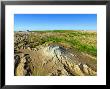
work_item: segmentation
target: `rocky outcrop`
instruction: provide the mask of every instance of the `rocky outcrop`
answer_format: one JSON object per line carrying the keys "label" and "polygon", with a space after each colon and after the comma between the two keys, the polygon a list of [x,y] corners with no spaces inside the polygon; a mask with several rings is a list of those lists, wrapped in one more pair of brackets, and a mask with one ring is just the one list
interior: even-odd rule
{"label": "rocky outcrop", "polygon": [[97,70],[91,67],[93,66],[88,65],[89,63],[85,61],[83,62],[82,63],[81,58],[78,58],[77,54],[73,52],[71,52],[67,49],[62,46],[61,46],[57,44],[55,45],[41,46],[35,49],[29,49],[29,48],[21,50],[22,53],[19,53],[15,55],[15,75],[20,76],[93,76],[97,74],[96,71]]}
{"label": "rocky outcrop", "polygon": [[[15,62],[15,70],[14,68],[15,73],[13,73],[17,76],[30,76],[32,73],[30,67],[30,65],[29,65],[31,61],[31,59],[29,55],[30,54],[25,54],[20,57],[19,55],[15,55],[15,59],[16,57]],[[19,63],[18,61],[19,59]]]}

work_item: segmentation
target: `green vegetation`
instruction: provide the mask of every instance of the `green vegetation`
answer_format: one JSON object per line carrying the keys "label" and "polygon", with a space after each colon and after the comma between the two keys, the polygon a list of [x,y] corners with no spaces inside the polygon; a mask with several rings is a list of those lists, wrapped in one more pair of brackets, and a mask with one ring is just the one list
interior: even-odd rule
{"label": "green vegetation", "polygon": [[31,46],[31,47],[35,47],[39,45],[46,44],[56,43],[60,44],[64,44],[68,47],[73,48],[81,52],[83,52],[91,55],[96,57],[97,55],[97,48],[96,43],[97,41],[96,38],[97,40],[96,36],[98,34],[94,31],[95,32],[91,31],[77,31],[65,30],[67,31],[63,30],[54,30],[52,31],[32,31],[30,37],[29,36],[29,41],[28,41]]}

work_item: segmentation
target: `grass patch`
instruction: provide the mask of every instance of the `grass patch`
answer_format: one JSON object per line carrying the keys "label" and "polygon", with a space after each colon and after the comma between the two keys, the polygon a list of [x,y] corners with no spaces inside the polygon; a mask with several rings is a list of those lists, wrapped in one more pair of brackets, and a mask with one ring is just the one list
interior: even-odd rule
{"label": "grass patch", "polygon": [[82,31],[66,30],[67,31],[63,30],[49,30],[44,31],[34,31],[30,32],[30,34],[28,38],[27,43],[28,45],[29,43],[30,47],[35,47],[43,44],[47,44],[51,42],[52,43],[64,43],[70,47],[74,48],[79,51],[82,52],[84,52],[91,55],[96,57],[97,55],[97,45],[96,47],[97,42],[96,38],[97,34],[96,32],[88,31]]}

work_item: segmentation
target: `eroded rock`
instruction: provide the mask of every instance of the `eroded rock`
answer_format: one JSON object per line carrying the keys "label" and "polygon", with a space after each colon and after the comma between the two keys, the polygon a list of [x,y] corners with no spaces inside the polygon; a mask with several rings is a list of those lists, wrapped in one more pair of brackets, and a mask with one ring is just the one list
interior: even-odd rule
{"label": "eroded rock", "polygon": [[[37,51],[33,51],[36,49],[34,47],[34,50],[30,49],[26,49],[22,52],[25,53],[23,57],[20,58],[20,62],[17,68],[16,69],[16,75],[25,76],[31,76],[33,75],[40,76],[44,75],[42,76],[92,76],[96,75],[96,71],[94,70],[85,62],[80,61],[76,54],[70,52],[65,48],[61,46],[57,45],[50,45],[46,46],[40,46],[38,50],[37,48]],[[19,59],[18,57],[17,59]]]}

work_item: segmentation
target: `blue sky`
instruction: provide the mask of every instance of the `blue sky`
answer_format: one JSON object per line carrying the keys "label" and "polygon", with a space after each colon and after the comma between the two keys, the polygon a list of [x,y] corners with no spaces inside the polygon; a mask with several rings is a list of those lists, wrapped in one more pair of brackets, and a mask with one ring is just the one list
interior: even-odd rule
{"label": "blue sky", "polygon": [[14,17],[14,31],[22,31],[31,30],[29,31],[34,30],[97,30],[97,15],[95,14],[15,14]]}

